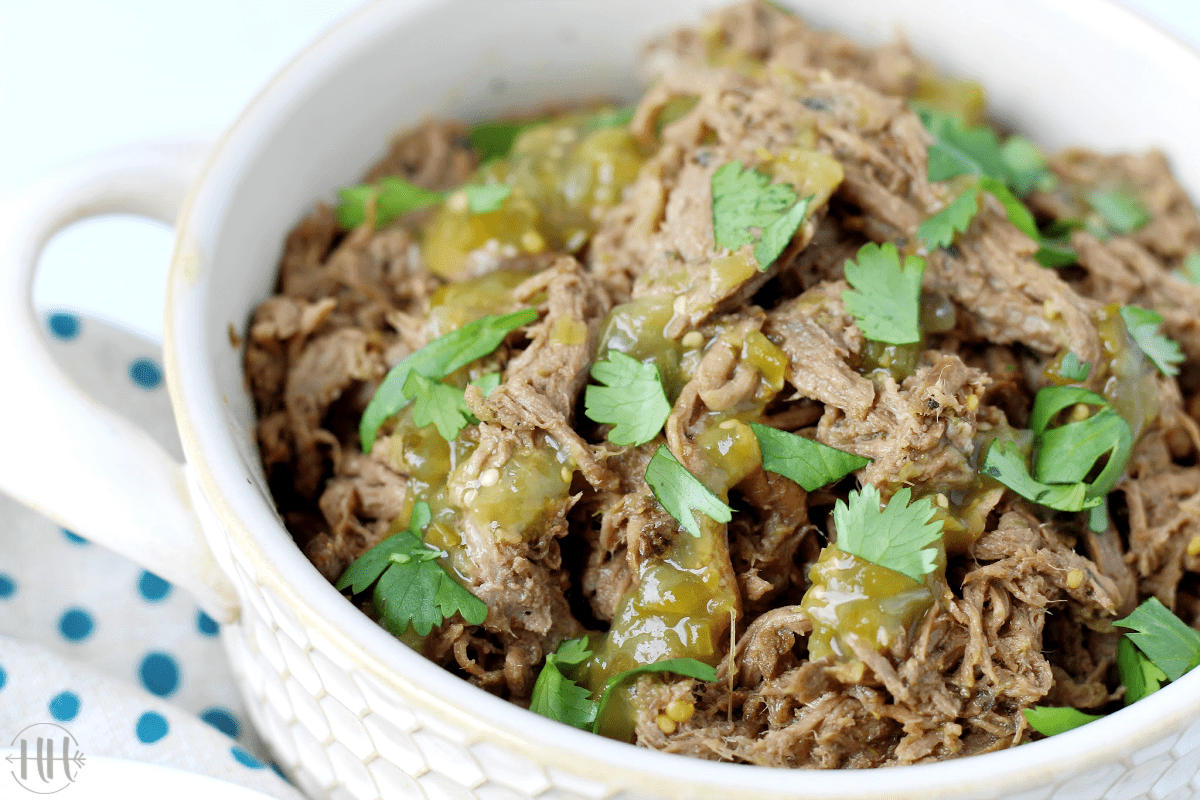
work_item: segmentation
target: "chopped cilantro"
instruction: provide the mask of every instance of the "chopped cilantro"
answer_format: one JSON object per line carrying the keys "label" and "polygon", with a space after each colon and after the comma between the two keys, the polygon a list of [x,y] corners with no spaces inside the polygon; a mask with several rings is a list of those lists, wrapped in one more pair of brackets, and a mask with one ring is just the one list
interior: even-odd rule
{"label": "chopped cilantro", "polygon": [[794,189],[788,184],[771,183],[770,177],[752,169],[744,168],[740,161],[732,161],[715,170],[711,180],[713,231],[717,245],[734,250],[748,244],[756,244],[754,252],[760,270],[767,268],[784,250],[802,221],[810,199],[798,200]]}
{"label": "chopped cilantro", "polygon": [[[1032,475],[1022,453],[1011,443],[996,443],[988,449],[981,472],[999,481],[1022,497],[1053,509],[1071,512],[1098,508],[1122,474],[1132,450],[1132,434],[1126,421],[1109,407],[1106,398],[1081,387],[1057,386],[1042,388],[1036,396],[1029,423],[1037,450]],[[1100,411],[1082,420],[1051,427],[1052,421],[1061,411],[1078,404],[1101,406]],[[1089,483],[1083,481],[1106,455],[1108,460],[1097,476]],[[1095,511],[1092,516],[1092,526],[1107,526],[1106,515]]]}
{"label": "chopped cilantro", "polygon": [[1176,376],[1179,371],[1176,365],[1184,361],[1185,357],[1178,343],[1159,331],[1164,321],[1161,315],[1154,311],[1145,309],[1132,305],[1122,306],[1119,312],[1131,337],[1142,351],[1157,367],[1166,376]]}
{"label": "chopped cilantro", "polygon": [[389,418],[403,409],[413,399],[405,390],[410,372],[416,372],[432,380],[440,380],[464,366],[493,352],[512,331],[537,319],[537,312],[533,309],[524,309],[501,316],[486,316],[434,340],[393,367],[379,386],[360,419],[360,438],[364,452],[369,452],[374,443],[379,427]]}
{"label": "chopped cilantro", "polygon": [[448,617],[458,614],[469,624],[480,625],[487,616],[487,605],[453,578],[436,559],[446,555],[443,551],[431,548],[422,541],[421,533],[431,520],[429,505],[423,501],[414,504],[407,530],[384,539],[353,562],[337,581],[336,588],[359,594],[375,584],[373,601],[386,629],[398,636],[411,626],[418,635],[425,636]]}
{"label": "chopped cilantro", "polygon": [[493,390],[499,386],[501,382],[501,375],[497,372],[485,374],[476,379],[471,381],[471,384],[477,386],[481,391],[484,397],[487,398]]}
{"label": "chopped cilantro", "polygon": [[1017,195],[1024,196],[1035,190],[1050,191],[1057,185],[1057,178],[1048,168],[1044,154],[1032,141],[1021,135],[1010,135],[1001,146],[1001,159],[1005,166],[1008,177],[1007,183]]}
{"label": "chopped cilantro", "polygon": [[1066,380],[1080,382],[1085,381],[1090,373],[1091,364],[1086,362],[1081,362],[1074,352],[1069,351],[1063,358],[1060,364],[1059,371],[1059,375]]}
{"label": "chopped cilantro", "polygon": [[426,189],[394,176],[383,177],[377,184],[365,184],[344,188],[338,191],[340,202],[336,210],[337,219],[340,227],[347,230],[355,229],[366,220],[368,206],[373,202],[375,207],[375,229],[382,228],[401,216],[415,210],[438,204],[444,200],[446,193]]}
{"label": "chopped cilantro", "polygon": [[934,570],[938,551],[931,547],[942,535],[942,520],[930,522],[936,512],[929,497],[910,502],[911,490],[906,487],[897,492],[881,510],[881,495],[875,486],[867,484],[862,490],[850,493],[847,504],[838,499],[833,512],[837,533],[836,547],[874,564],[891,569],[918,581]]}
{"label": "chopped cilantro", "polygon": [[1070,707],[1055,707],[1036,706],[1023,710],[1026,719],[1031,727],[1036,731],[1046,736],[1052,736],[1078,727],[1101,718],[1102,715],[1091,715]]}
{"label": "chopped cilantro", "polygon": [[973,187],[966,190],[945,207],[922,222],[917,231],[917,236],[931,249],[949,246],[953,241],[956,233],[964,233],[979,210],[979,188]]}
{"label": "chopped cilantro", "polygon": [[716,670],[711,666],[692,658],[687,657],[666,660],[637,666],[614,675],[607,680],[599,702],[594,720],[593,732],[599,733],[604,716],[614,689],[628,680],[641,674],[662,673],[669,672],[710,683],[716,679]]}
{"label": "chopped cilantro", "polygon": [[1171,681],[1177,680],[1183,675],[1200,664],[1200,632],[1187,625],[1155,597],[1151,597],[1138,606],[1129,616],[1116,622],[1117,626],[1134,630],[1126,635]]}
{"label": "chopped cilantro", "polygon": [[1087,192],[1087,200],[1092,209],[1097,212],[1108,230],[1117,234],[1127,235],[1140,229],[1150,221],[1151,216],[1139,198],[1133,194],[1119,189],[1102,190],[1097,189]]}
{"label": "chopped cilantro", "polygon": [[1004,208],[1009,221],[1023,233],[1028,236],[1036,242],[1041,238],[1034,219],[1030,211],[1009,189],[1002,181],[985,176],[979,179],[980,188],[996,197]]}
{"label": "chopped cilantro", "polygon": [[871,463],[872,459],[845,452],[801,436],[752,422],[750,425],[758,441],[762,457],[762,469],[782,475],[797,483],[810,492],[839,480],[850,473]]}
{"label": "chopped cilantro", "polygon": [[718,498],[682,465],[665,445],[660,445],[647,466],[644,478],[656,498],[666,511],[692,536],[699,537],[701,532],[694,512],[699,512],[720,523],[728,523],[732,518],[732,509]]}
{"label": "chopped cilantro", "polygon": [[1055,268],[1067,266],[1077,263],[1078,258],[1076,253],[1069,243],[1069,239],[1065,237],[1059,238],[1048,238],[1044,236],[1039,239],[1039,248],[1033,257],[1043,266],[1049,268]]}
{"label": "chopped cilantro", "polygon": [[662,428],[671,410],[660,377],[658,367],[653,363],[646,364],[618,351],[610,351],[608,360],[596,362],[591,369],[591,376],[605,386],[587,386],[585,393],[585,413],[592,421],[614,425],[608,435],[609,441],[619,445],[640,445],[654,438]]}
{"label": "chopped cilantro", "polygon": [[511,194],[513,186],[506,184],[487,184],[485,185],[469,185],[462,187],[467,199],[469,212],[475,215],[497,211],[503,201]]}
{"label": "chopped cilantro", "polygon": [[482,163],[505,157],[510,151],[517,137],[525,130],[545,120],[514,121],[500,120],[483,122],[472,127],[467,135],[472,146],[478,154]]}
{"label": "chopped cilantro", "polygon": [[531,711],[583,730],[589,730],[597,715],[597,703],[591,700],[589,692],[575,681],[565,676],[559,666],[577,666],[585,662],[592,654],[586,636],[581,638],[563,641],[554,653],[548,654],[533,688],[530,706]]}
{"label": "chopped cilantro", "polygon": [[405,395],[413,399],[413,419],[417,426],[424,427],[433,424],[442,438],[448,442],[453,441],[461,430],[469,423],[471,415],[466,403],[463,390],[428,378],[415,371],[409,373],[403,388]]}
{"label": "chopped cilantro", "polygon": [[1167,675],[1133,644],[1128,635],[1119,638],[1117,650],[1117,664],[1121,682],[1125,688],[1124,703],[1129,705],[1157,691],[1167,680]]}
{"label": "chopped cilantro", "polygon": [[925,263],[923,259],[912,255],[907,256],[901,266],[897,248],[889,242],[881,246],[874,243],[866,243],[858,252],[855,259],[845,263],[845,278],[854,290],[844,290],[842,296],[846,310],[856,321],[866,338],[891,344],[906,344],[919,342],[921,338],[920,321],[920,295]]}

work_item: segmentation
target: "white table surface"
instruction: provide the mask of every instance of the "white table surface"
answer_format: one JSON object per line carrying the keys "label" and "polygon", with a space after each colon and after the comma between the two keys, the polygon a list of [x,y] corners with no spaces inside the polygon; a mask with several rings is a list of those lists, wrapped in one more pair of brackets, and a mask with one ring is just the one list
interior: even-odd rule
{"label": "white table surface", "polygon": [[[365,0],[0,0],[0,197],[71,160],[108,147],[170,135],[213,135],[225,127],[256,92],[292,55],[327,26]],[[35,303],[42,308],[68,308],[116,322],[157,341],[161,336],[161,306],[172,237],[165,226],[127,218],[104,218],[80,223],[61,234],[47,247],[35,287]],[[1200,0],[1120,0],[1188,41],[1200,47]]]}

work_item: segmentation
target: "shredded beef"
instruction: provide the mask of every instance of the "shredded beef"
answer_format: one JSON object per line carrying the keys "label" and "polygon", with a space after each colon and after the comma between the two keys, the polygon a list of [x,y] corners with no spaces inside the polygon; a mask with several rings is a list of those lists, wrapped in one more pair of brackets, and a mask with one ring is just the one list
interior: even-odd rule
{"label": "shredded beef", "polygon": [[[618,197],[589,211],[590,236],[555,251],[535,236],[524,252],[490,241],[469,255],[464,278],[487,298],[447,302],[454,282],[427,264],[422,239],[435,209],[418,210],[377,228],[374,207],[356,230],[341,230],[333,209],[321,204],[289,234],[280,259],[278,293],[256,309],[245,336],[245,374],[259,414],[258,443],[280,512],[309,561],[331,582],[369,548],[407,525],[415,501],[431,501],[443,567],[489,607],[480,626],[453,616],[415,644],[424,655],[487,690],[526,706],[546,656],[566,640],[592,632],[594,646],[636,606],[662,609],[661,626],[696,624],[716,681],[646,674],[629,683],[626,712],[637,745],[709,759],[788,767],[859,768],[924,762],[1008,748],[1033,737],[1022,711],[1037,703],[1102,712],[1120,705],[1114,622],[1153,595],[1191,624],[1200,624],[1200,290],[1180,272],[1200,247],[1200,218],[1161,153],[1102,155],[1076,149],[1049,159],[1056,180],[1024,198],[1042,226],[1066,222],[1079,264],[1055,271],[1037,262],[1038,248],[991,193],[954,245],[927,251],[917,227],[956,198],[959,187],[927,179],[930,135],[906,102],[936,74],[901,43],[867,49],[761,2],[744,2],[649,45],[645,64],[653,81],[626,129],[645,159]],[[816,624],[804,605],[824,549],[838,541],[833,509],[863,483],[879,488],[885,499],[906,488],[935,505],[945,532],[926,610],[882,645],[849,631],[835,657],[810,654]],[[1096,368],[1078,384],[1107,395],[1131,423],[1136,443],[1126,471],[1107,500],[1108,527],[1032,504],[979,472],[984,452],[996,438],[1019,440],[1037,391],[1056,382],[1066,352]],[[537,320],[510,334],[495,351],[444,380],[461,390],[469,423],[451,444],[405,409],[385,422],[370,453],[361,452],[358,419],[388,370],[454,326],[521,307],[536,308]],[[672,312],[653,333],[668,356],[656,361],[672,408],[660,436],[638,445],[617,446],[583,408],[591,368],[614,347],[615,308],[651,308],[657,302]],[[879,352],[846,308],[844,264],[871,240],[925,257],[924,304],[941,315],[898,371],[871,367]],[[761,269],[749,244],[732,251],[715,241],[712,178],[724,164],[771,165],[800,153],[807,161],[804,219],[777,259]],[[430,120],[400,137],[365,179],[397,176],[427,189],[450,190],[483,175],[462,123]],[[850,477],[812,491],[762,466],[757,442],[748,464],[714,457],[747,444],[750,420],[871,459]],[[707,518],[695,540],[659,502],[643,475],[660,444],[733,507],[728,525]],[[1177,377],[1160,374],[1113,322],[1119,305],[1155,309],[1188,358]],[[1088,217],[1087,193],[1096,187],[1135,193],[1150,214],[1148,224],[1126,234],[1073,224]],[[668,616],[695,583],[709,593],[682,618]],[[500,506],[479,499],[498,486],[509,492]]]}

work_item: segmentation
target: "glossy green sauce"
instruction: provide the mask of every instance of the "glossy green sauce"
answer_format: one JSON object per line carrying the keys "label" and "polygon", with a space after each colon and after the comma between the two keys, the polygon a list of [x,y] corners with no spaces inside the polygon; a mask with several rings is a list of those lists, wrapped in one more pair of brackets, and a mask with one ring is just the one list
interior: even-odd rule
{"label": "glossy green sauce", "polygon": [[800,605],[814,626],[808,642],[810,660],[832,656],[836,663],[854,665],[858,660],[847,641],[852,634],[873,650],[882,651],[891,648],[905,632],[911,631],[936,601],[934,586],[944,570],[945,556],[940,557],[939,568],[924,582],[918,582],[898,572],[869,562],[839,549],[832,544],[825,547],[809,574],[811,585]]}

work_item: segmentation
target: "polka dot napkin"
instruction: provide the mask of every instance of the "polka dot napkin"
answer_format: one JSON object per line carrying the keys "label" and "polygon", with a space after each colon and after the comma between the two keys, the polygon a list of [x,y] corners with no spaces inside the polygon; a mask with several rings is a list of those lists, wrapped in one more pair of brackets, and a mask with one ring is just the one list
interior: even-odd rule
{"label": "polka dot napkin", "polygon": [[[166,580],[0,495],[0,749],[8,748],[26,726],[52,722],[69,731],[85,754],[150,762],[231,781],[284,800],[298,800],[302,796],[271,768],[269,752],[249,724],[226,661],[217,623],[197,607],[192,597]],[[180,459],[182,455],[163,381],[157,347],[125,332],[60,311],[46,317],[46,346],[60,366],[89,394],[143,426]]]}

